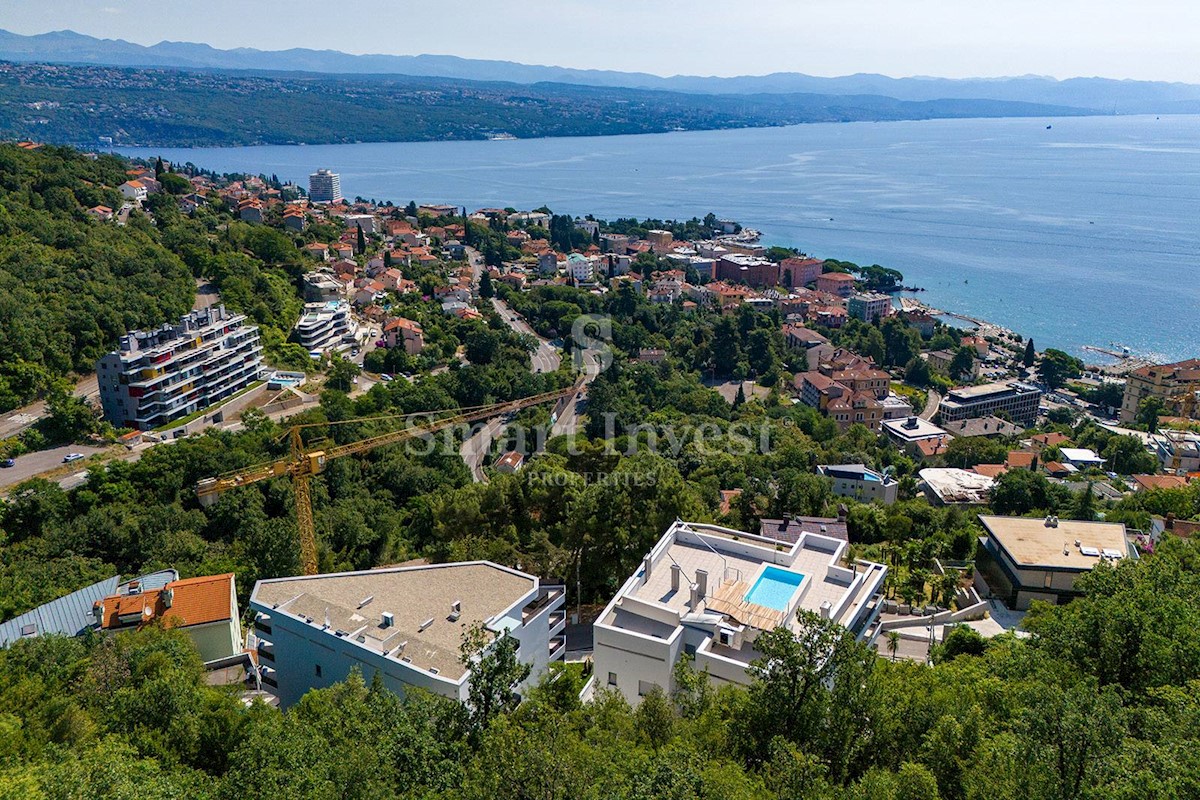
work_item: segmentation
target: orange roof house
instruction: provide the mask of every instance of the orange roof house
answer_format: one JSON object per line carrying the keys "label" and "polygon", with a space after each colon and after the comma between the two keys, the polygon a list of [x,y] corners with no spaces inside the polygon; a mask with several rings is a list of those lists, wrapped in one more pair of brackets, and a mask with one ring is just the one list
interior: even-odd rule
{"label": "orange roof house", "polygon": [[114,595],[96,603],[93,610],[102,630],[115,631],[138,629],[158,621],[165,627],[181,629],[191,637],[204,661],[209,662],[233,656],[241,651],[241,633],[233,572],[224,574],[171,581],[160,589],[141,591],[134,582],[126,593]]}

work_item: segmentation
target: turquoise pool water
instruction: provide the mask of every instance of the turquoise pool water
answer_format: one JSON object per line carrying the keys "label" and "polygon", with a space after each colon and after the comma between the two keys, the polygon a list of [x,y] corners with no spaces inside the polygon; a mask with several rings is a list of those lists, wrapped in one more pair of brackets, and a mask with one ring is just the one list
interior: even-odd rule
{"label": "turquoise pool water", "polygon": [[746,596],[746,601],[779,611],[786,611],[793,595],[804,579],[803,574],[771,566],[766,568],[756,581]]}

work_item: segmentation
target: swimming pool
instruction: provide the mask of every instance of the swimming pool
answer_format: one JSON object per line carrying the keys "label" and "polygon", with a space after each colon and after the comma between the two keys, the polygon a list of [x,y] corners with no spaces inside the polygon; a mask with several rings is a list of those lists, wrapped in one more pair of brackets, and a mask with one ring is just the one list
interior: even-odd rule
{"label": "swimming pool", "polygon": [[763,571],[745,597],[745,601],[780,611],[787,611],[792,596],[803,581],[805,576],[801,573],[791,571],[768,565]]}

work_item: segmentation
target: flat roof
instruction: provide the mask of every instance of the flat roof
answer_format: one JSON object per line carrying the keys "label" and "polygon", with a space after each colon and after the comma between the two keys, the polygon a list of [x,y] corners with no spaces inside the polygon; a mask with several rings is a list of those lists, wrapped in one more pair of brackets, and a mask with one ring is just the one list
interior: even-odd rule
{"label": "flat roof", "polygon": [[[468,672],[458,659],[463,632],[472,623],[489,621],[512,608],[538,587],[537,578],[490,562],[468,562],[265,580],[258,583],[250,599],[270,613],[283,613],[304,619],[315,635],[340,635],[378,653],[386,654],[428,671],[436,668],[438,675],[457,682]],[[449,620],[452,602],[461,601],[461,617],[455,621]],[[393,625],[385,628],[381,617],[385,612],[393,615]],[[420,631],[421,625],[432,618],[432,624]],[[402,651],[395,649],[407,641]]]}
{"label": "flat roof", "polygon": [[947,431],[929,421],[919,417],[912,417],[905,419],[897,419],[887,420],[882,423],[882,427],[890,434],[905,441],[913,441],[947,435]]}
{"label": "flat roof", "polygon": [[1009,382],[998,382],[974,386],[969,386],[954,388],[948,394],[947,400],[951,402],[955,399],[962,400],[974,400],[991,395],[1011,392],[1018,393],[1029,393],[1040,391],[1033,387],[1013,381]]}
{"label": "flat roof", "polygon": [[1057,520],[1056,526],[1048,525],[1046,519],[981,515],[979,519],[989,534],[1019,567],[1089,571],[1099,560],[1102,554],[1123,559],[1128,553],[1125,524],[1068,520]]}
{"label": "flat roof", "polygon": [[919,471],[919,476],[944,504],[979,504],[986,503],[994,483],[992,478],[975,472],[954,468],[927,468]]}

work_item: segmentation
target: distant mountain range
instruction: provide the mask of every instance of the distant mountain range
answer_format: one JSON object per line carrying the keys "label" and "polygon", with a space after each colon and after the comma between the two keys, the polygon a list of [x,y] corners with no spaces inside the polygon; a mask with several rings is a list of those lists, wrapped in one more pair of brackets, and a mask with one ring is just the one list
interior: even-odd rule
{"label": "distant mountain range", "polygon": [[1200,85],[1178,83],[1088,78],[1057,79],[1033,76],[988,79],[894,78],[870,73],[828,78],[792,73],[734,77],[660,76],[644,73],[576,69],[434,55],[354,55],[330,50],[292,49],[272,52],[248,48],[221,50],[205,44],[164,41],[152,46],[98,38],[67,31],[25,36],[0,30],[0,60],[117,66],[349,74],[386,74],[525,84],[554,83],[706,94],[761,94],[874,95],[903,101],[990,100],[1086,109],[1094,113],[1200,113]]}

